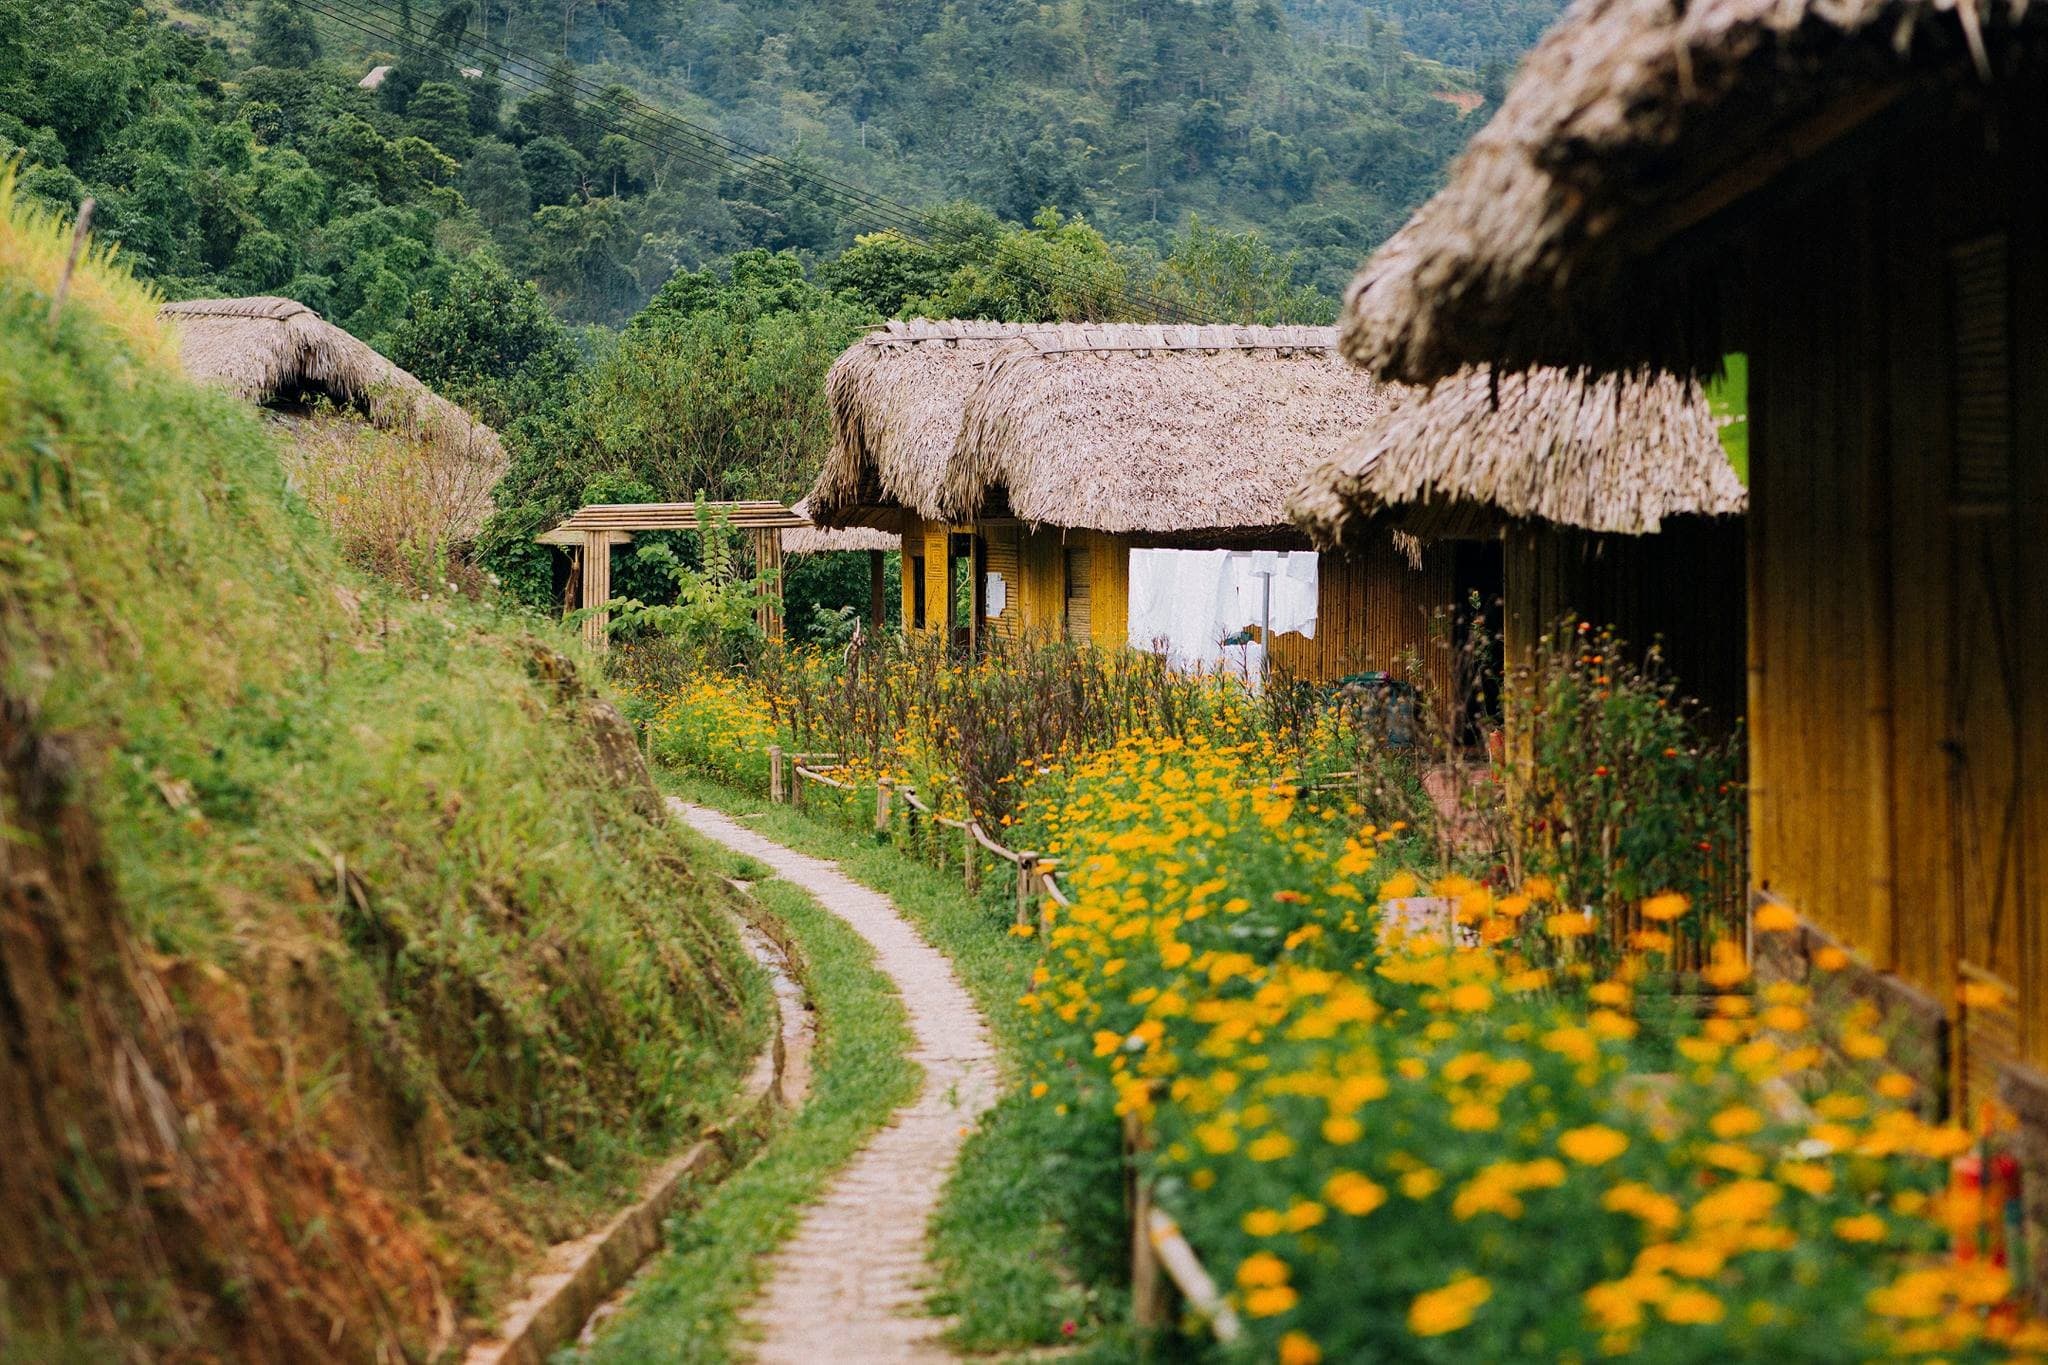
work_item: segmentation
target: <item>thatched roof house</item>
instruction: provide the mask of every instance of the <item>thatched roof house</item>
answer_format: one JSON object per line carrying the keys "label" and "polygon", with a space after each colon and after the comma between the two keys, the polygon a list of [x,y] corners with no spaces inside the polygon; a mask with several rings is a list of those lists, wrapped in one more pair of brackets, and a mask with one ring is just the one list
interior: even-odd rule
{"label": "thatched roof house", "polygon": [[[1307,549],[1307,537],[1287,520],[1286,500],[1317,462],[1335,455],[1361,424],[1382,412],[1392,392],[1340,360],[1334,328],[1107,324],[1031,324],[892,323],[849,348],[827,379],[835,423],[835,446],[809,500],[821,525],[888,525],[903,529],[903,619],[908,630],[938,631],[965,646],[993,637],[1055,636],[1120,648],[1128,643],[1134,548]],[[1423,649],[1430,611],[1451,600],[1449,560],[1417,568],[1388,535],[1374,554],[1331,561],[1317,576],[1318,609],[1334,628],[1275,640],[1272,654],[1300,677],[1333,677],[1394,666]]]}
{"label": "thatched roof house", "polygon": [[1377,253],[1349,291],[1344,326],[1345,353],[1383,377],[1427,384],[1477,362],[1513,369],[1544,365],[1711,370],[1729,350],[1724,302],[1654,260],[1664,247],[1703,239],[1717,217],[1781,174],[1862,127],[1917,118],[1940,102],[1941,77],[2014,74],[2018,30],[2048,30],[2048,12],[2019,0],[1694,0],[1576,0],[1525,61],[1500,110],[1455,163],[1446,187]]}
{"label": "thatched roof house", "polygon": [[[2038,165],[2048,138],[2048,9],[2011,0],[1697,0],[1580,0],[1543,43],[1440,194],[1368,265],[1351,297],[1346,346],[1381,375],[1428,381],[1472,364],[1707,368],[1729,352],[1748,358],[1751,504],[1747,541],[1750,889],[1791,932],[1756,935],[1761,973],[1805,976],[1828,954],[1854,996],[1881,1010],[1891,1066],[1919,1081],[1929,1106],[1975,1121],[1994,1098],[2018,1115],[2027,1190],[2048,1186],[2048,831],[2048,388],[2038,381],[2048,335],[2048,190]],[[2048,1204],[2027,1198],[2032,1244],[2048,1236]],[[2048,1302],[2048,1260],[2033,1257],[2035,1303]]]}
{"label": "thatched roof house", "polygon": [[275,297],[181,301],[165,304],[158,312],[177,331],[182,365],[193,379],[220,387],[248,401],[269,406],[297,404],[323,396],[339,407],[356,409],[377,427],[411,436],[445,442],[502,471],[506,456],[495,433],[349,333],[323,320],[313,309],[292,300]]}
{"label": "thatched roof house", "polygon": [[1656,532],[1674,515],[1740,515],[1748,497],[1720,442],[1714,418],[1697,381],[1643,373],[1584,378],[1553,369],[1500,375],[1473,368],[1383,412],[1343,454],[1317,468],[1288,506],[1295,519],[1318,544],[1341,545],[1384,515],[1420,536],[1494,531],[1507,521],[1540,520],[1593,532],[1639,535]]}

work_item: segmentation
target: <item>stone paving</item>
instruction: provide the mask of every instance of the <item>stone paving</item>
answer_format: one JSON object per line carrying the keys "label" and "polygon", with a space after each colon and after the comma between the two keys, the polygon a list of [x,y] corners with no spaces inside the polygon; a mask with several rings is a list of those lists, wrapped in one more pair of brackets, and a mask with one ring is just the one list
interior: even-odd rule
{"label": "stone paving", "polygon": [[995,1099],[998,1084],[993,1049],[985,1023],[944,955],[922,940],[888,898],[847,878],[832,863],[787,849],[714,810],[675,801],[676,811],[699,833],[773,868],[778,876],[809,893],[873,945],[877,968],[896,982],[916,1041],[910,1056],[924,1071],[923,1089],[835,1178],[775,1259],[764,1291],[747,1317],[760,1365],[816,1365],[820,1362],[858,1362],[863,1365],[953,1360],[954,1356],[938,1339],[946,1324],[924,1315],[925,1235],[946,1175],[974,1121]]}

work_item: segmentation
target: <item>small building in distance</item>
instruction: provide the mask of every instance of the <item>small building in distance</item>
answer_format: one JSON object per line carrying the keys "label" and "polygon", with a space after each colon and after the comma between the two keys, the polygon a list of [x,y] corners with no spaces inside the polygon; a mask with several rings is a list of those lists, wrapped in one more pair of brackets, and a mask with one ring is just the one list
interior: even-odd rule
{"label": "small building in distance", "polygon": [[1438,195],[1374,258],[1353,288],[1345,347],[1383,378],[1429,384],[1473,364],[1708,371],[1731,352],[1748,356],[1751,457],[1748,552],[1751,876],[1756,897],[1796,911],[1798,932],[1758,937],[1762,965],[1802,977],[1823,948],[1847,953],[1857,990],[1885,1011],[1894,1063],[1922,1081],[1928,1102],[1975,1126],[1998,1098],[2019,1115],[2032,1248],[2048,1237],[2048,676],[2048,312],[2048,182],[2038,163],[2048,139],[2048,12],[2016,3],[1702,4],[1682,8],[1587,0],[1546,37]]}
{"label": "small building in distance", "polygon": [[[492,509],[491,495],[509,460],[498,435],[457,405],[436,395],[423,382],[305,305],[279,296],[172,301],[158,315],[176,332],[181,363],[190,377],[265,408],[290,427],[297,462],[291,473],[298,482],[319,484],[321,472],[308,461],[349,462],[384,476],[426,533],[444,545],[472,541]],[[359,447],[379,440],[398,443],[395,449],[370,452]]]}
{"label": "small building in distance", "polygon": [[1739,724],[1745,707],[1744,486],[1728,459],[1701,387],[1695,380],[1641,372],[1588,378],[1553,369],[1501,374],[1475,369],[1461,372],[1380,414],[1345,453],[1320,467],[1290,503],[1290,511],[1318,545],[1341,551],[1362,534],[1368,549],[1382,539],[1388,521],[1428,543],[1443,540],[1499,541],[1502,547],[1501,640],[1509,686],[1533,664],[1542,638],[1568,616],[1597,627],[1610,625],[1639,656],[1654,643],[1666,671],[1720,728]]}
{"label": "small building in distance", "polygon": [[[1284,502],[1313,467],[1388,403],[1390,391],[1342,363],[1331,328],[1112,324],[1030,325],[897,322],[859,341],[840,358],[828,380],[835,420],[835,446],[809,500],[821,525],[899,525],[904,537],[904,618],[907,629],[945,631],[964,645],[988,638],[1066,638],[1108,647],[1149,646],[1131,624],[1133,553],[1157,550],[1310,551],[1308,539],[1287,517]],[[1304,631],[1275,630],[1270,652],[1275,668],[1300,679],[1327,680],[1367,671],[1395,672],[1429,653],[1430,622],[1454,601],[1456,555],[1448,549],[1414,562],[1387,532],[1374,553],[1317,562]],[[1167,562],[1139,559],[1140,574],[1174,572]]]}

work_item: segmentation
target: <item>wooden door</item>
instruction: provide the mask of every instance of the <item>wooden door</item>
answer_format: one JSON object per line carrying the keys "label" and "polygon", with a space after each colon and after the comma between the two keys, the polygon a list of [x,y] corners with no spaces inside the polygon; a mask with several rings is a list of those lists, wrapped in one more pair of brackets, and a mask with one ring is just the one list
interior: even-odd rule
{"label": "wooden door", "polygon": [[1091,639],[1091,562],[1089,549],[1084,546],[1067,548],[1065,552],[1064,597],[1064,635],[1069,642],[1086,643]]}

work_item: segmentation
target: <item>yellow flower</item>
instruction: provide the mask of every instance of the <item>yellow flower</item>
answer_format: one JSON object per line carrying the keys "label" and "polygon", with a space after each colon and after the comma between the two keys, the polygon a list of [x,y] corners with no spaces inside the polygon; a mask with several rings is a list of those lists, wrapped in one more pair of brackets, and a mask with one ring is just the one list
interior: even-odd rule
{"label": "yellow flower", "polygon": [[1466,1274],[1437,1289],[1424,1292],[1412,1302],[1408,1314],[1408,1327],[1418,1336],[1442,1335],[1468,1326],[1477,1309],[1491,1298],[1491,1284],[1483,1277]]}
{"label": "yellow flower", "polygon": [[1612,1187],[1602,1196],[1603,1207],[1611,1211],[1627,1213],[1641,1220],[1650,1232],[1657,1234],[1667,1233],[1675,1229],[1681,1221],[1680,1207],[1675,1199],[1641,1182],[1623,1182]]}
{"label": "yellow flower", "polygon": [[1817,1163],[1788,1161],[1780,1164],[1774,1172],[1780,1182],[1816,1197],[1829,1193],[1834,1185],[1834,1174],[1826,1167]]}
{"label": "yellow flower", "polygon": [[1873,1242],[1881,1240],[1885,1236],[1887,1228],[1882,1218],[1874,1214],[1866,1213],[1835,1219],[1832,1225],[1835,1235],[1842,1240],[1852,1242]]}
{"label": "yellow flower", "polygon": [[1290,1206],[1285,1216],[1285,1224],[1288,1231],[1303,1232],[1320,1224],[1325,1220],[1327,1211],[1321,1204],[1308,1200],[1296,1199]]}
{"label": "yellow flower", "polygon": [[1797,928],[1799,921],[1796,913],[1791,907],[1780,902],[1771,901],[1757,908],[1752,917],[1752,926],[1756,931],[1770,933],[1789,932]]}
{"label": "yellow flower", "polygon": [[1765,1124],[1764,1116],[1754,1108],[1744,1105],[1735,1105],[1724,1109],[1713,1115],[1709,1121],[1710,1128],[1717,1138],[1732,1139],[1752,1134],[1761,1130]]}
{"label": "yellow flower", "polygon": [[1587,936],[1595,930],[1592,915],[1581,912],[1557,912],[1546,917],[1544,927],[1546,932],[1556,938],[1569,939]]}
{"label": "yellow flower", "polygon": [[1735,1143],[1717,1142],[1706,1145],[1701,1152],[1701,1158],[1708,1164],[1745,1176],[1755,1176],[1764,1168],[1764,1158],[1759,1153]]}
{"label": "yellow flower", "polygon": [[1325,1198],[1340,1211],[1351,1216],[1363,1216],[1372,1212],[1386,1202],[1388,1195],[1384,1187],[1360,1173],[1345,1171],[1332,1176],[1325,1184],[1323,1192]]}
{"label": "yellow flower", "polygon": [[1448,1002],[1451,1008],[1460,1012],[1478,1012],[1489,1008],[1493,1002],[1493,992],[1484,984],[1469,981],[1456,987],[1449,993]]}
{"label": "yellow flower", "polygon": [[1318,1365],[1323,1358],[1322,1351],[1312,1338],[1299,1331],[1290,1331],[1281,1338],[1278,1349],[1278,1359],[1281,1365]]}
{"label": "yellow flower", "polygon": [[1589,988],[1587,994],[1589,999],[1595,1004],[1621,1009],[1629,1004],[1632,994],[1630,988],[1624,983],[1616,981],[1602,981]]}
{"label": "yellow flower", "polygon": [[1621,1155],[1630,1145],[1626,1135],[1608,1126],[1595,1124],[1567,1130],[1558,1139],[1558,1147],[1570,1159],[1585,1165],[1603,1164]]}
{"label": "yellow flower", "polygon": [[1675,1291],[1659,1305],[1659,1311],[1668,1321],[1678,1324],[1710,1324],[1720,1321],[1725,1311],[1724,1306],[1718,1298],[1704,1289],[1686,1287]]}
{"label": "yellow flower", "polygon": [[1844,1031],[1840,1041],[1841,1049],[1846,1056],[1858,1060],[1874,1060],[1885,1055],[1887,1047],[1884,1039],[1873,1033],[1858,1029]]}
{"label": "yellow flower", "polygon": [[1676,892],[1666,892],[1649,898],[1642,903],[1639,911],[1645,919],[1658,922],[1667,922],[1682,917],[1690,907],[1688,898]]}
{"label": "yellow flower", "polygon": [[1918,1089],[1917,1083],[1909,1076],[1901,1072],[1889,1072],[1878,1079],[1876,1087],[1880,1094],[1887,1098],[1898,1100],[1906,1100],[1913,1097]]}
{"label": "yellow flower", "polygon": [[1746,1178],[1731,1181],[1703,1196],[1694,1207],[1692,1215],[1694,1222],[1701,1226],[1726,1226],[1756,1221],[1774,1207],[1781,1196],[1779,1187],[1766,1181]]}
{"label": "yellow flower", "polygon": [[1247,1235],[1263,1238],[1278,1235],[1285,1227],[1284,1217],[1279,1211],[1268,1208],[1259,1208],[1248,1211],[1241,1220],[1241,1225]]}
{"label": "yellow flower", "polygon": [[1841,948],[1831,945],[1824,945],[1813,952],[1811,959],[1812,965],[1819,971],[1832,973],[1841,970],[1849,964],[1849,955]]}
{"label": "yellow flower", "polygon": [[1402,1175],[1399,1182],[1401,1193],[1413,1200],[1426,1199],[1440,1187],[1442,1182],[1442,1176],[1432,1169],[1426,1167],[1409,1171]]}
{"label": "yellow flower", "polygon": [[1236,1280],[1239,1287],[1246,1289],[1264,1288],[1282,1285],[1288,1281],[1290,1272],[1286,1263],[1273,1253],[1265,1251],[1258,1251],[1247,1257],[1239,1265],[1236,1272]]}
{"label": "yellow flower", "polygon": [[1348,1115],[1336,1115],[1325,1120],[1321,1129],[1324,1140],[1332,1145],[1345,1145],[1356,1141],[1363,1135],[1363,1125],[1359,1120]]}
{"label": "yellow flower", "polygon": [[1275,1316],[1289,1311],[1297,1305],[1299,1296],[1291,1286],[1278,1285],[1249,1291],[1244,1299],[1246,1311],[1254,1317]]}
{"label": "yellow flower", "polygon": [[1295,1152],[1295,1145],[1290,1137],[1283,1132],[1275,1131],[1261,1135],[1246,1146],[1246,1154],[1250,1159],[1260,1162],[1270,1162],[1283,1159]]}
{"label": "yellow flower", "polygon": [[1395,874],[1382,884],[1379,890],[1380,900],[1397,900],[1413,897],[1420,888],[1420,882],[1412,873],[1404,871]]}
{"label": "yellow flower", "polygon": [[1454,1107],[1450,1115],[1452,1126],[1464,1131],[1490,1131],[1498,1127],[1500,1119],[1498,1110],[1494,1106],[1478,1101],[1467,1101]]}

